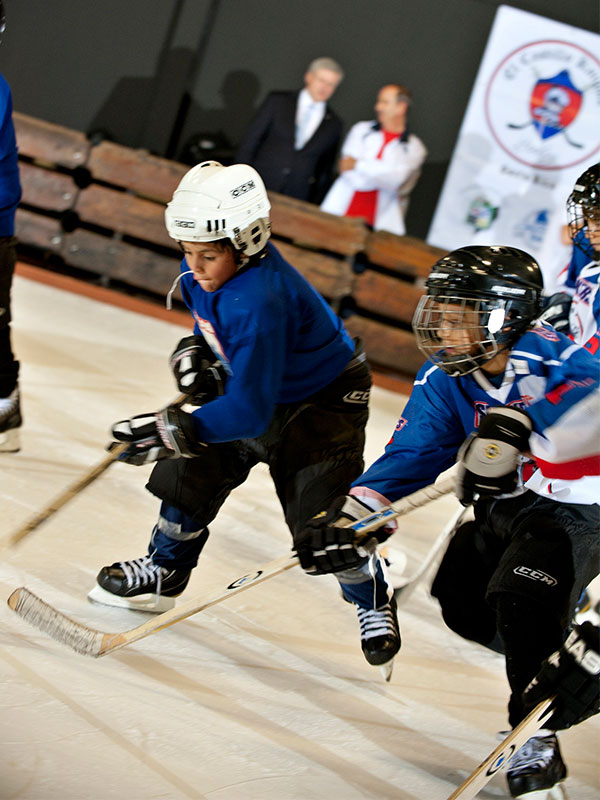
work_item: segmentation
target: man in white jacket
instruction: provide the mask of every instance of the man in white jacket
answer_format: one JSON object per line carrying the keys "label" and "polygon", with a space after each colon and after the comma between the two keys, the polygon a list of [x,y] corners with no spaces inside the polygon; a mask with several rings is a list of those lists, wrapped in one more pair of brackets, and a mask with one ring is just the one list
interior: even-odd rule
{"label": "man in white jacket", "polygon": [[427,151],[420,139],[409,131],[407,125],[407,114],[411,99],[410,89],[400,84],[388,84],[380,89],[375,107],[377,120],[357,122],[350,130],[343,145],[339,166],[340,174],[327,194],[321,206],[323,211],[343,216],[361,217],[376,230],[385,230],[402,236],[405,232],[404,217],[408,203],[408,197],[417,182]]}

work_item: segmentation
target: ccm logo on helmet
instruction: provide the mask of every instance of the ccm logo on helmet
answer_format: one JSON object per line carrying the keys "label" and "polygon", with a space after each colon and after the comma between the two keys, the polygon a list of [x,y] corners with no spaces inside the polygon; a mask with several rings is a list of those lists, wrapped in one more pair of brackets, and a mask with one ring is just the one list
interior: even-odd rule
{"label": "ccm logo on helmet", "polygon": [[529,578],[546,584],[549,586],[553,586],[557,585],[557,580],[551,576],[539,570],[537,570],[524,566],[519,566],[513,570],[515,574]]}
{"label": "ccm logo on helmet", "polygon": [[176,227],[188,229],[194,228],[196,227],[196,223],[194,220],[184,219],[174,219],[172,224]]}
{"label": "ccm logo on helmet", "polygon": [[245,183],[231,190],[230,189],[230,194],[235,198],[246,193],[251,190],[255,189],[256,187],[254,180],[251,179]]}

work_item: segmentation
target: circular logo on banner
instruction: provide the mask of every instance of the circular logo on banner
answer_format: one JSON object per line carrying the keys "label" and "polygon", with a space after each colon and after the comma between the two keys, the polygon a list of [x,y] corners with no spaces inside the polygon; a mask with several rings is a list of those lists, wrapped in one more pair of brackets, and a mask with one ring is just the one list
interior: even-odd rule
{"label": "circular logo on banner", "polygon": [[600,60],[576,44],[555,40],[545,40],[530,43],[515,50],[503,59],[493,72],[485,93],[485,115],[494,139],[503,150],[519,162],[538,169],[559,170],[582,163],[590,163],[600,146]]}

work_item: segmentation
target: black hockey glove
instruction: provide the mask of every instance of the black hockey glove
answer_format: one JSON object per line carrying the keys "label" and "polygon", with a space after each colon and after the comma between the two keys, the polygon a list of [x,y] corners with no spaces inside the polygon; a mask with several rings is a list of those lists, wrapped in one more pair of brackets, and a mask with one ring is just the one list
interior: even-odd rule
{"label": "black hockey glove", "polygon": [[201,335],[193,335],[182,338],[170,357],[169,363],[175,377],[179,390],[189,397],[189,401],[193,404],[201,405],[223,395],[227,374],[223,365],[215,356],[212,350]]}
{"label": "black hockey glove", "polygon": [[558,292],[547,298],[544,298],[544,309],[539,319],[553,326],[558,331],[567,334],[569,333],[569,314],[572,301],[572,296],[565,292]]}
{"label": "black hockey glove", "polygon": [[563,646],[543,663],[540,671],[524,692],[523,700],[527,714],[545,698],[556,694],[555,712],[544,726],[554,730],[565,729],[579,723],[600,711],[600,629],[587,620],[580,626],[575,626]]}
{"label": "black hockey glove", "polygon": [[171,406],[156,413],[138,415],[129,420],[118,421],[112,428],[112,434],[116,441],[111,442],[107,449],[111,450],[123,442],[129,444],[128,448],[119,456],[119,460],[135,465],[141,465],[168,458],[191,457],[198,455],[200,448],[204,445],[196,439],[191,415],[175,407]]}
{"label": "black hockey glove", "polygon": [[[355,541],[357,534],[351,527],[341,527],[371,514],[373,510],[353,496],[340,496],[334,500],[330,508],[309,520],[304,529],[295,539],[294,546],[303,569],[308,573],[314,575],[333,573],[362,566],[368,560],[370,553],[378,543],[375,532],[370,532],[359,542]],[[389,534],[383,534],[386,528],[381,528],[383,542]]]}
{"label": "black hockey glove", "polygon": [[459,465],[456,483],[456,493],[460,502],[466,506],[472,503],[477,495],[482,498],[512,493],[517,485],[520,454],[528,449],[528,442],[532,427],[531,420],[525,412],[511,407],[491,407],[482,419],[478,432],[470,436],[461,447],[458,454]]}

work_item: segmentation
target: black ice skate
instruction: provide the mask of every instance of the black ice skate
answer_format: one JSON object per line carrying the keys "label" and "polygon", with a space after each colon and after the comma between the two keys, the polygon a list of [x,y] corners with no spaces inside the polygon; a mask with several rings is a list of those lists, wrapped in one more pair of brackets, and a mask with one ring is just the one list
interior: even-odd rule
{"label": "black ice skate", "polygon": [[147,555],[141,558],[112,564],[101,569],[97,577],[97,585],[88,593],[88,599],[93,602],[113,606],[128,608],[156,613],[160,613],[174,607],[176,597],[183,592],[187,585],[191,573],[187,570],[172,570],[154,565],[150,556]]}
{"label": "black ice skate", "polygon": [[380,667],[387,682],[391,679],[393,660],[400,648],[401,641],[397,615],[397,606],[396,601],[393,597],[390,602],[379,610],[370,610],[357,606],[357,613],[360,625],[361,639],[361,646],[365,657],[369,664]]}
{"label": "black ice skate", "polygon": [[17,452],[20,448],[20,440],[19,429],[22,424],[22,419],[20,409],[20,403],[19,390],[17,386],[9,396],[0,398],[0,452]]}
{"label": "black ice skate", "polygon": [[531,737],[526,743],[513,757],[509,763],[507,770],[507,779],[510,792],[513,798],[526,798],[526,800],[559,800],[564,797],[561,788],[557,785],[567,777],[567,771],[561,755],[557,738],[555,734]]}

